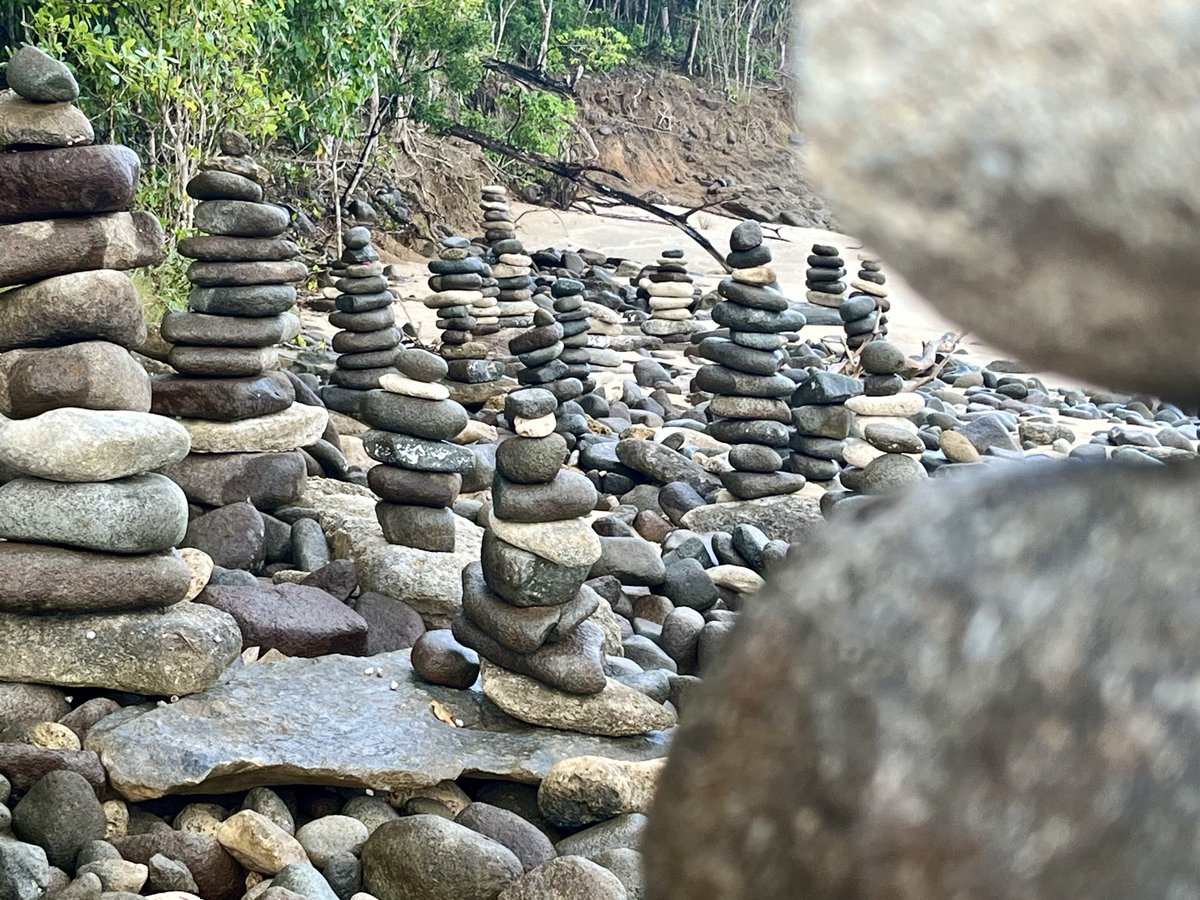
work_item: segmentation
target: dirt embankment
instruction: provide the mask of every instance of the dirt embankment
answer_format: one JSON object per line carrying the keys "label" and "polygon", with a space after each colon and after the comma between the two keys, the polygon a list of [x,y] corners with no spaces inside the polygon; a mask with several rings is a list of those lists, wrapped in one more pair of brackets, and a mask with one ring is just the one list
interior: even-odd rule
{"label": "dirt embankment", "polygon": [[672,72],[652,69],[623,69],[603,78],[585,79],[579,84],[579,121],[595,147],[577,147],[578,161],[589,161],[624,173],[643,196],[689,207],[715,202],[731,214],[804,227],[834,228],[829,208],[808,186],[800,159],[801,134],[797,134],[787,91],[767,84],[734,101],[713,85]]}

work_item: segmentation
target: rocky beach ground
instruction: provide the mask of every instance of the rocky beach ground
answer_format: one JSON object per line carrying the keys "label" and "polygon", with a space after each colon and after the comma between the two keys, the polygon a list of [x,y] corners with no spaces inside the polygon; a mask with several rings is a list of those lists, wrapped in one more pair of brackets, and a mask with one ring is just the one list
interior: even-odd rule
{"label": "rocky beach ground", "polygon": [[[674,758],[674,803],[704,806],[707,788],[768,784],[773,749],[795,733],[772,730],[806,673],[855,669],[812,704],[840,751],[873,740],[846,680],[888,697],[906,674],[922,681],[940,662],[903,642],[923,621],[912,605],[960,593],[963,581],[911,561],[997,552],[981,602],[1024,591],[1032,607],[1062,584],[1025,579],[1014,566],[1036,556],[1053,573],[1069,565],[1073,543],[1048,547],[1011,512],[994,542],[987,514],[1005,495],[1002,479],[1046,473],[1057,500],[1052,528],[1121,555],[1122,536],[1155,516],[1128,483],[1171,492],[1178,462],[1197,456],[1197,419],[1179,406],[1040,373],[953,332],[879,256],[845,234],[711,218],[703,228],[732,271],[701,255],[658,222],[557,213],[508,203],[503,186],[483,190],[484,240],[443,239],[432,259],[380,260],[367,233],[355,228],[322,292],[302,292],[299,326],[291,314],[298,272],[283,210],[264,199],[265,176],[233,133],[187,189],[200,203],[190,306],[147,337],[127,271],[148,264],[160,243],[130,212],[138,161],[126,148],[97,146],[70,104],[78,88],[54,61],[32,54],[7,75],[19,95],[0,94],[0,331],[0,538],[0,900],[157,897],[161,900],[509,900],[664,897],[708,876],[702,863],[648,887],[641,854],[682,842],[692,820],[660,811],[643,843],[665,760],[677,736],[702,721],[724,736],[718,748],[692,738]],[[933,617],[953,660],[995,647],[1000,611],[963,621]],[[763,827],[816,831],[838,815],[792,808],[793,793],[781,790]],[[1076,482],[1102,477],[1116,524],[1075,534],[1088,509]],[[1043,673],[1046,693],[1056,690],[1053,646],[1021,663],[1020,697],[1033,695],[1024,668]],[[829,642],[811,641],[781,599],[804,594]],[[721,750],[724,777],[692,791],[678,758],[699,770]],[[1134,588],[1117,565],[1088,573],[1083,592]],[[30,250],[46,226],[80,252],[39,259]],[[108,191],[79,194],[62,174],[75,159]],[[841,756],[824,761],[830,811],[840,802]],[[813,580],[798,591],[778,573],[800,560]],[[859,644],[898,668],[853,666]],[[919,756],[906,744],[896,757],[919,782]],[[1064,731],[1042,722],[1039,741],[1065,747]],[[903,492],[921,485],[913,519],[903,517]],[[1082,600],[1061,607],[1079,623],[1094,611]],[[887,594],[891,577],[911,579],[915,592]],[[747,637],[742,618],[780,627]],[[738,759],[741,735],[759,752]],[[1181,552],[1178,532],[1160,553]]]}

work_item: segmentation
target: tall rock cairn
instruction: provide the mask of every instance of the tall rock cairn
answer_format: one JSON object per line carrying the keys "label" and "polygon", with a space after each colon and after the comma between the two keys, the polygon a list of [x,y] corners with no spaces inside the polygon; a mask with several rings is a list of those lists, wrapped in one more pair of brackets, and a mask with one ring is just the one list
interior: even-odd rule
{"label": "tall rock cairn", "polygon": [[803,475],[781,471],[791,436],[791,413],[787,401],[796,385],[780,372],[787,360],[784,333],[798,331],[805,323],[804,315],[790,308],[788,300],[778,289],[769,251],[763,244],[759,223],[747,219],[733,230],[728,261],[733,274],[718,285],[720,300],[712,311],[713,321],[728,329],[728,337],[708,336],[699,345],[700,356],[716,364],[700,367],[693,379],[692,388],[712,392],[708,434],[732,447],[728,458],[733,469],[720,475],[724,488],[741,500],[796,492],[806,483]]}
{"label": "tall rock cairn", "polygon": [[590,318],[584,303],[584,284],[575,278],[561,277],[554,280],[550,287],[555,318],[562,325],[563,331],[562,341],[564,349],[559,358],[566,366],[564,377],[579,380],[583,394],[595,390],[595,383],[591,377],[591,359],[588,349],[588,333],[591,326]]}
{"label": "tall rock cairn", "polygon": [[446,374],[446,362],[436,355],[421,349],[406,349],[395,356],[400,371],[380,378],[382,389],[366,392],[361,411],[362,419],[373,428],[363,437],[365,451],[380,463],[368,471],[368,485],[382,498],[375,509],[386,541],[432,552],[452,552],[455,548],[455,515],[451,510],[462,484],[462,476],[475,465],[474,455],[467,449],[449,442],[467,427],[468,415],[463,407],[449,398],[449,390],[439,382]]}
{"label": "tall rock cairn", "polygon": [[130,211],[141,167],[136,154],[123,146],[94,146],[91,125],[73,104],[79,88],[67,67],[29,46],[15,52],[6,71],[11,90],[0,93],[0,289],[0,338],[3,412],[11,419],[0,424],[0,463],[9,475],[0,492],[0,680],[102,688],[159,696],[190,693],[208,688],[241,651],[241,635],[230,616],[183,601],[192,597],[192,569],[173,549],[186,533],[188,500],[173,482],[153,471],[183,459],[189,451],[189,433],[175,421],[152,414],[149,377],[128,352],[144,342],[146,330],[139,296],[126,271],[161,260],[164,236],[154,217]]}
{"label": "tall rock cairn", "polygon": [[493,506],[484,535],[481,560],[463,569],[463,604],[453,623],[454,637],[496,665],[568,694],[587,695],[600,693],[606,686],[602,629],[588,619],[599,605],[598,596],[583,583],[600,553],[600,542],[583,518],[595,508],[598,492],[582,473],[563,468],[568,444],[555,430],[556,397],[542,388],[513,391],[506,397],[505,415],[517,434],[498,445],[493,486]]}
{"label": "tall rock cairn", "polygon": [[333,348],[339,354],[329,388],[323,392],[327,404],[340,411],[354,413],[359,409],[363,392],[378,388],[382,376],[396,373],[394,362],[401,335],[395,326],[394,300],[377,253],[371,244],[371,234],[366,226],[357,226],[347,230],[343,237],[343,253],[332,269],[335,287],[340,293],[335,299],[335,310],[329,317],[330,324],[341,330],[333,337]]}
{"label": "tall rock cairn", "polygon": [[[306,278],[306,265],[294,259],[299,250],[285,235],[290,219],[285,208],[262,201],[271,176],[250,157],[250,143],[239,132],[227,131],[220,136],[220,155],[202,162],[200,172],[185,186],[189,197],[196,199],[195,222],[201,233],[180,241],[179,253],[194,260],[186,273],[192,285],[187,312],[167,312],[161,324],[162,337],[174,345],[167,359],[179,375],[154,380],[154,412],[179,417],[192,436],[192,457],[165,470],[197,504],[219,506],[253,497],[257,505],[267,509],[295,502],[303,491],[306,469],[303,455],[295,451],[320,441],[329,418],[324,408],[296,403],[294,386],[280,368],[275,344],[298,333],[299,319],[289,311],[296,301],[295,283]],[[271,484],[270,492],[256,491],[254,484]]]}
{"label": "tall rock cairn", "polygon": [[502,185],[488,185],[483,188],[480,205],[483,215],[484,240],[493,266],[496,306],[488,310],[477,326],[476,334],[483,335],[495,333],[502,327],[528,327],[527,321],[522,324],[519,320],[533,314],[528,304],[532,295],[532,259],[528,256],[522,243],[516,236],[514,218],[508,206],[507,190]]}
{"label": "tall rock cairn", "polygon": [[876,337],[887,335],[887,312],[891,309],[880,261],[860,254],[859,258],[861,267],[856,280],[851,283],[852,291],[839,308],[847,338],[847,347],[852,350],[859,349]]}
{"label": "tall rock cairn", "polygon": [[564,324],[558,321],[552,312],[540,308],[534,315],[534,327],[512,338],[509,343],[510,349],[524,368],[517,373],[518,384],[544,389],[556,399],[556,430],[565,436],[570,449],[574,448],[576,437],[588,430],[586,418],[577,401],[585,393],[583,381],[570,375],[571,366],[562,359],[566,349],[564,338]]}
{"label": "tall rock cairn", "polygon": [[[642,333],[660,338],[666,343],[686,343],[700,327],[694,317],[693,308],[697,297],[692,277],[688,273],[683,249],[665,250],[655,266],[645,268],[636,279],[639,292],[647,295],[651,318],[642,323]],[[766,259],[770,261],[770,250],[764,247]]]}
{"label": "tall rock cairn", "polygon": [[423,300],[426,307],[438,311],[437,327],[441,329],[441,352],[448,365],[447,379],[464,384],[477,384],[496,381],[504,374],[504,366],[489,358],[492,352],[487,344],[473,339],[479,332],[479,315],[496,304],[495,297],[485,295],[485,282],[492,277],[492,269],[465,238],[451,237],[442,240],[436,258],[429,262],[430,277],[428,283],[433,293]]}
{"label": "tall rock cairn", "polygon": [[806,272],[806,297],[812,304],[836,310],[841,306],[846,290],[846,286],[843,280],[846,274],[844,261],[840,255],[837,247],[831,245],[813,244],[807,261],[809,266]]}

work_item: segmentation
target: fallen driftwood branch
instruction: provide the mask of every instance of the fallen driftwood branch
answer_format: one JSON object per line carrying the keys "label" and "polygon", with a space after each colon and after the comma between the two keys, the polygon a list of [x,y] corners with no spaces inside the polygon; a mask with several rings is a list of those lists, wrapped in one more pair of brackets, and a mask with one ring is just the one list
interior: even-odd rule
{"label": "fallen driftwood branch", "polygon": [[604,197],[646,212],[668,222],[683,232],[715,259],[726,272],[730,271],[722,253],[687,220],[687,216],[698,210],[694,209],[684,214],[675,213],[625,190],[608,185],[596,177],[603,175],[628,184],[628,180],[620,172],[602,167],[555,160],[532,151],[524,150],[500,139],[460,124],[452,124],[445,133],[471,142],[484,149],[550,173]]}
{"label": "fallen driftwood branch", "polygon": [[515,65],[511,63],[496,59],[491,59],[483,61],[483,67],[529,86],[553,92],[571,98],[576,98],[577,94],[572,85],[566,82],[552,77],[543,72]]}

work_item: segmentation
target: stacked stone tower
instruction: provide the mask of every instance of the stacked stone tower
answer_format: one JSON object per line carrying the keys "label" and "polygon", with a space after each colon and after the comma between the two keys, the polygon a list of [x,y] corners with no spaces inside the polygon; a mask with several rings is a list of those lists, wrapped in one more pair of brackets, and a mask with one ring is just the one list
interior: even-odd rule
{"label": "stacked stone tower", "polygon": [[207,689],[242,650],[237,623],[224,613],[184,601],[194,595],[191,568],[173,548],[186,534],[188,501],[177,485],[153,471],[183,459],[189,451],[189,432],[176,422],[151,413],[150,379],[128,352],[146,340],[140,297],[126,271],[161,260],[163,233],[152,217],[130,211],[141,168],[136,154],[122,146],[94,146],[91,125],[73,104],[79,89],[67,67],[28,46],[13,55],[6,72],[11,91],[0,93],[0,152],[0,170],[0,289],[0,341],[4,412],[12,418],[0,427],[0,463],[8,476],[0,491],[0,638],[0,680],[102,688],[161,696]]}
{"label": "stacked stone tower", "polygon": [[496,305],[495,297],[485,295],[485,282],[492,277],[492,268],[480,257],[472,254],[470,242],[463,238],[451,237],[441,241],[438,257],[429,262],[429,287],[435,292],[424,299],[426,307],[437,310],[442,343],[441,352],[448,365],[447,379],[463,384],[477,384],[496,381],[503,375],[503,366],[489,358],[492,352],[486,343],[473,339],[480,333],[479,316]]}
{"label": "stacked stone tower", "polygon": [[[687,271],[687,264],[682,250],[665,250],[656,265],[645,267],[636,279],[639,290],[647,296],[650,309],[650,318],[641,324],[644,334],[660,338],[666,343],[686,343],[700,327],[695,320],[693,310],[696,298],[693,280]],[[771,256],[767,249],[767,260]]]}

